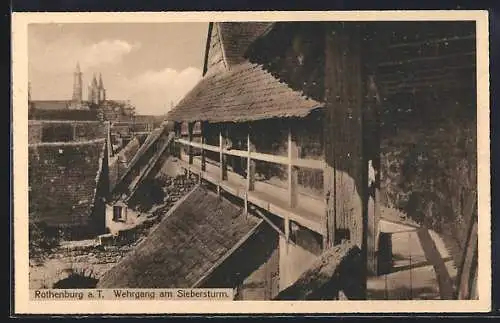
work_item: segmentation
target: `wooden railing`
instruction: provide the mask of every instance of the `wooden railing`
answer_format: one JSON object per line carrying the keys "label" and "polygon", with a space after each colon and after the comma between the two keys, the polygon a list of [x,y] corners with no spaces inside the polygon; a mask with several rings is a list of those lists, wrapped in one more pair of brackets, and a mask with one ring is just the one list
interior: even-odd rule
{"label": "wooden railing", "polygon": [[[245,150],[230,149],[230,150],[222,148],[222,152],[223,154],[245,158],[284,165],[292,165],[292,166],[308,168],[312,169],[323,170],[325,164],[323,160],[305,159],[299,158],[295,158],[289,159],[288,157],[261,153]],[[176,142],[184,145],[189,146],[203,150],[221,153],[221,149],[220,147],[178,138]]]}
{"label": "wooden railing", "polygon": [[[220,173],[219,178],[220,182],[227,180],[227,163],[225,155],[235,156],[247,159],[246,191],[247,193],[254,190],[255,176],[255,161],[260,161],[278,164],[287,166],[288,181],[287,185],[288,199],[288,204],[290,208],[296,207],[298,199],[298,183],[297,168],[300,167],[316,170],[324,170],[325,164],[323,160],[303,159],[298,157],[298,150],[296,142],[292,138],[291,129],[289,128],[288,135],[287,156],[280,156],[255,152],[255,148],[251,141],[250,134],[247,134],[247,150],[231,149],[225,148],[225,139],[221,131],[219,134],[219,146],[205,144],[204,129],[203,125],[201,128],[201,142],[193,142],[193,128],[191,124],[188,128],[188,140],[176,137],[175,142],[188,147],[187,151],[189,156],[189,164],[193,164],[193,148],[201,149],[201,171],[206,172],[206,157],[205,151],[209,151],[219,153],[219,162]],[[287,240],[289,240],[290,228],[290,217],[284,216],[284,231]],[[245,210],[248,210],[248,201],[245,197]],[[218,193],[221,188],[218,186]]]}

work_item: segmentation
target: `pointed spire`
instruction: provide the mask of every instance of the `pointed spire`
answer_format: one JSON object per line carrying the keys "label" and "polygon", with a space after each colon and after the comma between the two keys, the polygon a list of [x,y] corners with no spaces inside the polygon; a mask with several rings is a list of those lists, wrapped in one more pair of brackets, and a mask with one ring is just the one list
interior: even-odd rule
{"label": "pointed spire", "polygon": [[81,71],[79,61],[77,61],[76,68],[75,72],[77,73],[81,73]]}
{"label": "pointed spire", "polygon": [[93,74],[92,85],[97,85],[97,80],[95,74]]}
{"label": "pointed spire", "polygon": [[99,73],[99,80],[98,87],[101,89],[105,88],[103,86],[102,75],[103,74]]}

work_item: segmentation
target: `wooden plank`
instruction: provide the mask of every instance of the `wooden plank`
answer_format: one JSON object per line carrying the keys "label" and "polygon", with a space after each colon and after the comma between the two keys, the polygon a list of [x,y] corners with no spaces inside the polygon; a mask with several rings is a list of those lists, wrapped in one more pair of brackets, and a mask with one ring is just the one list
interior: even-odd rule
{"label": "wooden plank", "polygon": [[295,157],[296,159],[298,154],[298,149],[296,143],[293,141],[291,125],[288,130],[288,166],[287,164],[288,170],[288,175],[287,173],[288,181],[288,194],[289,194],[288,198],[289,206],[293,208],[297,203],[297,194],[298,196],[297,187],[297,169],[293,166],[292,161]]}

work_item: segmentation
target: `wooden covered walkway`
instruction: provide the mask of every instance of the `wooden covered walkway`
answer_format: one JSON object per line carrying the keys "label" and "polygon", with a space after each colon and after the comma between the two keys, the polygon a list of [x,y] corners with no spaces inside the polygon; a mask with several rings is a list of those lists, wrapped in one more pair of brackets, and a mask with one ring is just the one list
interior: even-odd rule
{"label": "wooden covered walkway", "polygon": [[[382,207],[380,224],[380,232],[389,237],[392,254],[392,264],[386,273],[376,276],[369,277],[367,284],[368,299],[379,300],[390,299],[407,300],[430,299],[453,299],[457,270],[442,238],[433,231],[407,224],[394,222],[383,217],[394,218],[389,215],[393,210]],[[228,170],[227,180],[221,181],[219,175],[220,170],[216,165],[206,164],[205,171],[201,171],[201,160],[194,156],[192,165],[181,159],[176,160],[178,164],[192,173],[213,184],[219,189],[243,200],[245,205],[253,204],[282,218],[290,220],[320,234],[322,233],[321,219],[324,211],[324,201],[299,193],[299,197],[305,204],[299,203],[294,208],[287,206],[287,190],[262,182],[256,182],[254,191],[247,192],[245,184],[246,179]]]}

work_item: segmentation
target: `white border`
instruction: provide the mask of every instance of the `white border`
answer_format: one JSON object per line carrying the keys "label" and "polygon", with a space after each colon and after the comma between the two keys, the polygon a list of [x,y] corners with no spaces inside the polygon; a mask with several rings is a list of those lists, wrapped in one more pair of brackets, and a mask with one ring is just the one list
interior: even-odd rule
{"label": "white border", "polygon": [[[122,12],[106,13],[12,13],[13,103],[13,163],[14,215],[15,307],[15,314],[81,314],[202,313],[330,313],[453,312],[489,312],[491,305],[491,279],[490,180],[489,117],[489,54],[488,11],[441,10],[437,11],[385,11],[297,12],[146,12],[126,13]],[[28,74],[27,27],[29,23],[128,23],[238,21],[318,21],[323,20],[364,21],[396,21],[465,20],[476,21],[477,31],[477,86],[478,128],[477,132],[478,154],[478,182],[479,244],[479,274],[478,279],[479,301],[343,301],[239,301],[235,302],[191,301],[80,301],[33,302],[29,300],[28,221],[28,175],[28,118],[27,98]]]}

